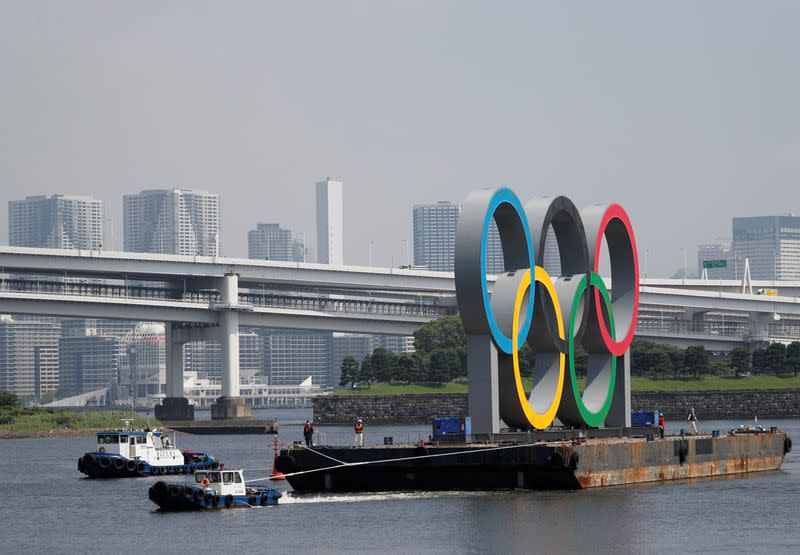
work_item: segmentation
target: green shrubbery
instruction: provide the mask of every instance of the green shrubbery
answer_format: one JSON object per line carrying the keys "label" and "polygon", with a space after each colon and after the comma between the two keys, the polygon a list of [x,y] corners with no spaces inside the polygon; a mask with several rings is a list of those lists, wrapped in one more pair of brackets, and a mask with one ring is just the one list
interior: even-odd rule
{"label": "green shrubbery", "polygon": [[[29,432],[63,429],[83,430],[96,429],[108,429],[122,428],[122,418],[132,418],[134,427],[143,427],[148,423],[146,419],[138,415],[131,416],[131,412],[115,411],[77,412],[65,409],[20,407],[15,395],[0,390],[0,431]],[[157,424],[152,420],[151,425]]]}

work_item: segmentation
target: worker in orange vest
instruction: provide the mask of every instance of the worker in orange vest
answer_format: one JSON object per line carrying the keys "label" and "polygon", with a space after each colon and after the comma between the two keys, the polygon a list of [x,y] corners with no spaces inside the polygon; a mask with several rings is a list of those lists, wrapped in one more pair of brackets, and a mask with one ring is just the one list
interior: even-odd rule
{"label": "worker in orange vest", "polygon": [[363,422],[361,418],[356,418],[354,427],[355,437],[355,445],[361,447],[363,446],[363,433],[364,427]]}

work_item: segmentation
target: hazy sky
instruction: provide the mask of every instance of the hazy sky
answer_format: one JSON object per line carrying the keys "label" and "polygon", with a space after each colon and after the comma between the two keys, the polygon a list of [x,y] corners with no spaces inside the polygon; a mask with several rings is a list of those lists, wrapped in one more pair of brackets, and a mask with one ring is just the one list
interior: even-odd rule
{"label": "hazy sky", "polygon": [[147,188],[184,187],[221,193],[223,255],[247,256],[246,233],[257,222],[279,222],[314,241],[314,182],[327,174],[344,181],[345,263],[367,264],[370,238],[375,241],[375,263],[406,262],[402,240],[411,240],[411,205],[442,200],[461,201],[471,190],[500,184],[513,187],[522,198],[565,193],[579,205],[614,200],[626,206],[636,229],[642,263],[647,250],[649,276],[671,274],[681,263],[681,248],[686,248],[691,268],[697,243],[730,235],[730,217],[800,211],[800,3],[794,2],[408,2],[0,2],[0,242],[7,243],[7,201],[33,194],[90,194],[104,200],[116,234],[111,246],[121,249],[121,195]]}

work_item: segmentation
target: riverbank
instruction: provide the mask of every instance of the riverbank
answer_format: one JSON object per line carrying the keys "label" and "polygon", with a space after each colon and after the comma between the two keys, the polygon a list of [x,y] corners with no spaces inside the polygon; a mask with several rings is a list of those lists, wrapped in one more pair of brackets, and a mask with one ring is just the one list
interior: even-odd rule
{"label": "riverbank", "polygon": [[[660,410],[668,420],[685,420],[692,407],[701,420],[720,419],[751,420],[755,417],[764,418],[800,418],[800,388],[796,389],[720,390],[685,392],[633,392],[631,400],[633,410]],[[350,424],[357,416],[372,424],[428,424],[434,416],[465,416],[467,409],[467,395],[463,393],[445,394],[418,394],[358,396],[334,395],[319,397],[314,400],[314,421],[318,424]]]}
{"label": "riverbank", "polygon": [[[78,412],[65,409],[39,408],[7,407],[0,410],[0,439],[89,436],[103,430],[121,428],[123,424],[121,419],[133,419],[132,426],[138,428],[147,426],[148,420],[139,415],[132,415],[126,411],[112,411]],[[150,419],[150,426],[158,425],[157,421]]]}

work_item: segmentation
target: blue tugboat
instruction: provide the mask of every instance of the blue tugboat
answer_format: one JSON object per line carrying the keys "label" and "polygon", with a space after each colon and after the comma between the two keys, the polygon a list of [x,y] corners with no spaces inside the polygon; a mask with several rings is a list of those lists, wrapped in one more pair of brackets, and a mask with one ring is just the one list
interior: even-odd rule
{"label": "blue tugboat", "polygon": [[200,469],[215,469],[219,467],[219,462],[206,453],[187,451],[181,451],[174,447],[172,440],[161,432],[156,430],[127,430],[105,431],[97,434],[97,451],[89,452],[78,459],[78,470],[91,478],[104,478],[137,477],[153,475],[182,474],[190,473]]}
{"label": "blue tugboat", "polygon": [[158,481],[149,490],[149,499],[165,511],[210,510],[214,509],[245,508],[277,505],[282,493],[266,486],[251,487],[245,484],[242,470],[213,470],[194,472],[195,484],[177,484]]}

